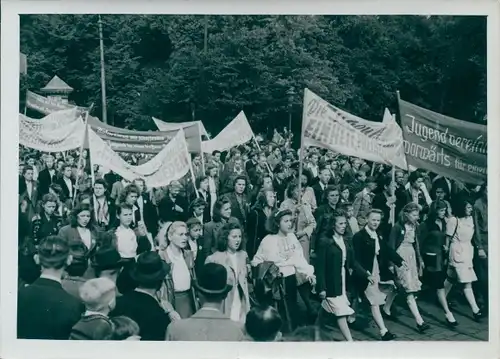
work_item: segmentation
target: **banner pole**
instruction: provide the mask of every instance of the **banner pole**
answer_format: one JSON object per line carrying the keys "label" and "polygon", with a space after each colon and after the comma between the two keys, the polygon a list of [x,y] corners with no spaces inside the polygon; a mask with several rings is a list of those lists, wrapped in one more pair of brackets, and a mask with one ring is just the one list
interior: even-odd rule
{"label": "banner pole", "polygon": [[[200,154],[201,155],[202,167],[203,176],[205,176],[205,161],[203,149],[201,149]],[[200,135],[200,149],[201,147],[201,122],[198,122],[199,131]]]}
{"label": "banner pole", "polygon": [[[392,170],[391,177],[391,197],[394,197],[395,195],[395,187],[393,186],[392,185],[395,181],[395,172],[396,168],[393,164]],[[389,221],[391,225],[394,225],[395,223],[395,203],[392,203],[390,207],[390,217]]]}
{"label": "banner pole", "polygon": [[77,176],[75,180],[75,186],[74,193],[72,201],[72,207],[74,207],[76,199],[76,195],[78,190],[77,188],[78,186],[78,182],[80,178],[80,174],[79,173],[81,165],[83,158],[83,149],[88,127],[88,119],[89,113],[94,104],[92,102],[92,104],[86,112],[84,122],[84,128],[82,141],[79,150],[79,157],[77,169]]}
{"label": "banner pole", "polygon": [[26,116],[27,112],[27,106],[28,94],[28,90],[26,90],[25,104],[24,107],[24,116]]}
{"label": "banner pole", "polygon": [[305,152],[304,143],[304,135],[306,111],[306,94],[307,88],[304,89],[303,109],[302,120],[300,140],[299,151],[299,165],[298,180],[299,204],[302,204],[302,185],[301,181],[303,170],[303,160]]}
{"label": "banner pole", "polygon": [[[252,134],[252,138],[254,141],[257,148],[259,152],[263,152],[262,151],[254,134]],[[274,175],[269,165],[266,160],[266,168],[268,169],[269,173],[273,179],[274,177]]]}

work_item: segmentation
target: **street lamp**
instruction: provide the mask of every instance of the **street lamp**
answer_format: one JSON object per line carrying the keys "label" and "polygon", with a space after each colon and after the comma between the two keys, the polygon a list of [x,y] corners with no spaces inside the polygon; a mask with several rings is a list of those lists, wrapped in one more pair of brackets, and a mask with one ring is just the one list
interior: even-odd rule
{"label": "street lamp", "polygon": [[288,100],[288,104],[289,120],[288,131],[289,129],[289,134],[291,134],[292,113],[292,111],[293,101],[295,93],[295,92],[293,87],[290,87],[287,92]]}

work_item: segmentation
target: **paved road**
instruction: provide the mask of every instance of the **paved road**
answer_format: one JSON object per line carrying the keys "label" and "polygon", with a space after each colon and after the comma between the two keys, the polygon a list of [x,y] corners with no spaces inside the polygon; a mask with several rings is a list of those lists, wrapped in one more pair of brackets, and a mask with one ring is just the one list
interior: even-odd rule
{"label": "paved road", "polygon": [[[422,297],[417,299],[417,302],[423,319],[432,327],[423,334],[420,334],[416,329],[415,321],[409,310],[403,295],[397,297],[393,307],[398,311],[398,316],[396,321],[389,320],[385,319],[386,327],[397,336],[396,340],[401,341],[488,341],[488,318],[483,318],[479,323],[473,320],[471,308],[464,302],[463,298],[458,298],[454,301],[454,305],[452,311],[459,325],[452,329],[447,326],[443,310],[436,303],[432,297],[428,299]],[[369,308],[360,308],[358,311],[358,319],[362,321],[361,325],[362,329],[351,329],[352,336],[355,341],[373,341],[380,340],[379,331],[369,312]],[[336,325],[329,331],[334,341],[342,341],[344,340]]]}

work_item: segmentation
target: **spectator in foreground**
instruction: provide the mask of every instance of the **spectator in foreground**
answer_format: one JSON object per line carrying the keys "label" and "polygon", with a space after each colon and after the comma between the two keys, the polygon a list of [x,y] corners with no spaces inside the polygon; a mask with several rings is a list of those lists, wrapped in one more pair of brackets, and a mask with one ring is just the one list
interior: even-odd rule
{"label": "spectator in foreground", "polygon": [[166,341],[242,341],[244,336],[239,324],[233,321],[226,315],[222,311],[224,301],[232,288],[227,282],[228,273],[225,267],[216,263],[208,263],[203,268],[196,284],[202,306],[202,308],[191,317],[187,319],[180,320],[171,324],[168,328],[166,335]]}
{"label": "spectator in foreground", "polygon": [[79,292],[80,297],[85,305],[86,311],[78,323],[73,327],[69,340],[105,340],[111,336],[113,331],[113,325],[108,316],[109,312],[113,309],[116,303],[116,287],[113,281],[105,277],[101,278],[90,279],[81,286]]}
{"label": "spectator in foreground", "polygon": [[35,263],[41,266],[41,276],[32,285],[19,289],[18,296],[17,335],[19,339],[42,339],[67,340],[74,324],[79,320],[84,308],[80,301],[64,291],[61,284],[61,279],[65,269],[72,262],[68,242],[57,236],[49,236],[40,243],[38,253],[34,255]]}
{"label": "spectator in foreground", "polygon": [[119,316],[117,317],[111,318],[111,322],[113,325],[113,331],[109,339],[110,340],[120,341],[123,340],[140,340],[141,338],[139,334],[140,333],[140,329],[137,323],[131,319],[125,316]]}
{"label": "spectator in foreground", "polygon": [[282,320],[277,310],[271,306],[258,306],[253,308],[247,313],[245,325],[246,334],[248,339],[257,342],[271,342],[281,340],[281,334]]}

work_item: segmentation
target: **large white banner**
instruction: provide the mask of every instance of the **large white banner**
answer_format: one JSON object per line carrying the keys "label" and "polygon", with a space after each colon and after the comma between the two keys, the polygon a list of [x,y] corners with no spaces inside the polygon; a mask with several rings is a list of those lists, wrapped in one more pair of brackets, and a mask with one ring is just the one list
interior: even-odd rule
{"label": "large white banner", "polygon": [[190,157],[184,135],[184,131],[181,128],[171,141],[154,157],[150,161],[138,166],[134,166],[129,164],[114,151],[89,127],[88,132],[90,154],[92,159],[92,163],[100,165],[118,174],[127,180],[132,181],[138,178],[143,178],[148,187],[159,187],[168,185],[171,181],[181,179],[190,169]]}
{"label": "large white banner", "polygon": [[85,126],[76,108],[55,112],[41,119],[32,119],[19,113],[19,140],[21,145],[46,152],[57,152],[70,150],[80,147],[84,138]]}
{"label": "large white banner", "polygon": [[154,117],[152,117],[153,120],[155,124],[160,131],[169,131],[173,130],[184,129],[185,127],[189,127],[196,123],[199,125],[201,135],[204,135],[208,137],[208,133],[203,124],[202,121],[194,121],[175,123],[169,123],[161,120]]}
{"label": "large white banner", "polygon": [[368,121],[344,111],[330,104],[309,90],[305,88],[303,123],[303,146],[315,146],[329,149],[350,156],[362,158],[366,160],[389,165],[393,165],[406,170],[407,166],[401,131],[395,122],[374,122]]}
{"label": "large white banner", "polygon": [[58,111],[71,109],[76,108],[81,111],[85,111],[87,109],[71,104],[62,102],[57,100],[53,100],[38,94],[32,92],[28,90],[26,96],[26,107],[37,111],[43,114],[47,115]]}
{"label": "large white banner", "polygon": [[236,146],[242,145],[252,139],[254,134],[243,111],[241,111],[217,136],[210,140],[202,142],[202,150],[206,153],[211,153],[216,150],[220,151],[224,151]]}

